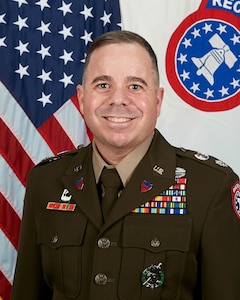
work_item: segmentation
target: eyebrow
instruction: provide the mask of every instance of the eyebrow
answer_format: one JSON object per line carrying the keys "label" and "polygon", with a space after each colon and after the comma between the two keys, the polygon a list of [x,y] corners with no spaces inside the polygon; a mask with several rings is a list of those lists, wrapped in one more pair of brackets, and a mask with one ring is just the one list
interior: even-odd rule
{"label": "eyebrow", "polygon": [[[146,86],[148,86],[147,82],[143,79],[141,77],[133,76],[127,76],[127,77],[126,81],[129,82],[139,82]],[[110,82],[114,79],[110,76],[106,75],[100,75],[102,76],[97,76],[97,77],[93,79],[92,84],[96,83],[100,81],[105,81]]]}
{"label": "eyebrow", "polygon": [[98,83],[96,82],[102,81],[106,81],[111,82],[112,81],[112,77],[107,75],[102,75],[100,76],[96,76],[98,77],[94,78],[91,84]]}
{"label": "eyebrow", "polygon": [[128,76],[127,79],[127,81],[139,82],[146,86],[148,86],[147,82],[142,78],[141,77],[133,76]]}

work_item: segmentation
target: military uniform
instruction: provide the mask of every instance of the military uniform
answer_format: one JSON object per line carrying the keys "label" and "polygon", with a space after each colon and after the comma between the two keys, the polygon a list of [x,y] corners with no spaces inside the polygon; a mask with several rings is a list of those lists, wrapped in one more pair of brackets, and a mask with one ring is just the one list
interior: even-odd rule
{"label": "military uniform", "polygon": [[135,170],[104,224],[103,223],[100,203],[92,165],[92,145],[80,149],[55,158],[51,163],[42,163],[31,171],[28,181],[22,225],[18,259],[12,296],[12,300],[65,300],[69,299],[84,300],[94,300],[98,299],[111,300],[123,299],[128,300],[201,300],[239,300],[240,251],[239,191],[238,177],[222,162],[194,152],[172,147],[164,139],[157,130],[148,151]]}

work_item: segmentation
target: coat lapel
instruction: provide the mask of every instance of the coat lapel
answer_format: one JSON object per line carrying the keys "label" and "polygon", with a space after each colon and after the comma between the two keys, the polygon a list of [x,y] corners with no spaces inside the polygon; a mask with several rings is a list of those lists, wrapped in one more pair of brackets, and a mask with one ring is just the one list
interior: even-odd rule
{"label": "coat lapel", "polygon": [[[82,149],[79,153],[73,160],[62,180],[66,188],[68,189],[77,205],[86,216],[99,230],[103,231],[114,223],[128,214],[134,209],[149,201],[154,197],[158,195],[175,183],[176,157],[175,148],[168,144],[162,136],[156,130],[153,141],[148,151],[135,170],[132,177],[123,191],[121,197],[117,200],[104,225],[102,219],[102,213],[98,194],[92,164],[92,148],[91,144],[87,147]],[[76,188],[76,182],[81,179],[83,184]],[[148,186],[152,187],[144,189]]]}
{"label": "coat lapel", "polygon": [[[166,142],[160,134],[156,132],[152,143],[148,151],[135,170],[132,177],[123,191],[121,197],[117,200],[115,205],[109,215],[104,226],[103,230],[132,211],[135,208],[140,206],[144,203],[151,200],[154,197],[161,194],[165,190],[175,183],[176,157],[175,149]],[[149,186],[152,188],[148,188],[144,189],[145,186]]]}
{"label": "coat lapel", "polygon": [[102,215],[94,174],[92,164],[92,148],[90,144],[87,148],[82,148],[69,167],[66,173],[62,178],[62,180],[66,188],[68,189],[77,205],[80,209],[93,224],[99,229],[101,228],[102,224]]}

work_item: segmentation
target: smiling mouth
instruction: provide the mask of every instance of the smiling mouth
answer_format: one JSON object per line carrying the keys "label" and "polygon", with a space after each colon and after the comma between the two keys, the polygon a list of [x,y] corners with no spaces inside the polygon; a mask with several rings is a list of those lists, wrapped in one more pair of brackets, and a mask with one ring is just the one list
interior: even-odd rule
{"label": "smiling mouth", "polygon": [[120,117],[105,117],[106,120],[117,123],[123,123],[128,122],[132,120],[132,118]]}

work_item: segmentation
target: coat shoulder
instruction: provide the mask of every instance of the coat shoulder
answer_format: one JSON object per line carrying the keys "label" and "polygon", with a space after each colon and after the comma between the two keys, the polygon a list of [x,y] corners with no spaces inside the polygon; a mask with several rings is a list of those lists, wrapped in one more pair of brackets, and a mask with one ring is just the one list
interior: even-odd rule
{"label": "coat shoulder", "polygon": [[181,156],[196,162],[196,163],[209,168],[217,170],[226,174],[227,173],[234,173],[233,171],[226,163],[219,159],[215,157],[211,156],[207,154],[196,151],[189,150],[182,148],[176,148],[176,151],[177,155]]}
{"label": "coat shoulder", "polygon": [[68,150],[62,151],[58,153],[54,156],[47,157],[43,159],[36,165],[35,164],[35,168],[37,168],[41,166],[46,165],[50,163],[58,161],[66,158],[70,158],[73,157],[81,151],[84,147],[83,145],[79,145],[76,149],[72,150]]}

